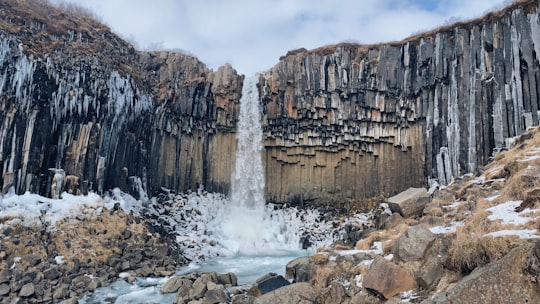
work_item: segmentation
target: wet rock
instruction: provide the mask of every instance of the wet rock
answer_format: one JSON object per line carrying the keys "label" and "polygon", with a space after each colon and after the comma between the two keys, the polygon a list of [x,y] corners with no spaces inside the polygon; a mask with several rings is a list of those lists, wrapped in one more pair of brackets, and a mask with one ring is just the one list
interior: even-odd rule
{"label": "wet rock", "polygon": [[301,257],[295,259],[291,261],[286,265],[286,269],[285,276],[288,279],[293,280],[294,283],[301,282],[308,282],[313,275],[314,271],[313,266],[310,260],[310,257],[305,256]]}
{"label": "wet rock", "polygon": [[210,289],[210,288],[206,291],[205,296],[204,302],[209,304],[224,303],[229,302],[230,298],[229,294],[226,289],[221,286],[222,287],[218,287]]}
{"label": "wet rock", "polygon": [[363,280],[363,287],[387,299],[391,298],[398,293],[413,289],[414,285],[414,280],[405,269],[379,256],[376,256]]}
{"label": "wet rock", "polygon": [[217,274],[217,283],[222,284],[226,286],[237,286],[237,282],[238,282],[237,276],[233,273],[228,273],[224,274]]}
{"label": "wet rock", "polygon": [[209,281],[202,278],[200,276],[193,284],[191,289],[189,293],[189,297],[190,299],[194,299],[196,300],[202,298],[205,294],[207,290],[207,282]]}
{"label": "wet rock", "polygon": [[256,280],[252,287],[250,289],[248,293],[249,294],[256,297],[290,284],[291,283],[282,276],[275,273],[269,273]]}
{"label": "wet rock", "polygon": [[404,235],[397,239],[394,245],[393,253],[396,258],[401,261],[418,261],[423,260],[427,251],[433,244],[436,239],[436,235],[431,232],[425,225],[421,224],[419,225],[409,227],[407,231]]}
{"label": "wet rock", "polygon": [[191,280],[185,279],[184,277],[180,276],[170,278],[162,287],[161,290],[162,293],[172,293],[176,292],[181,288],[185,286],[186,286],[191,289],[192,284]]}
{"label": "wet rock", "polygon": [[423,212],[424,207],[429,203],[429,194],[425,188],[410,188],[386,200],[392,212],[398,212],[402,216],[406,218],[421,216]]}
{"label": "wet rock", "polygon": [[315,303],[316,297],[316,293],[313,287],[309,283],[305,282],[300,282],[284,286],[255,298],[252,304],[264,304],[287,303],[306,304],[310,304]]}

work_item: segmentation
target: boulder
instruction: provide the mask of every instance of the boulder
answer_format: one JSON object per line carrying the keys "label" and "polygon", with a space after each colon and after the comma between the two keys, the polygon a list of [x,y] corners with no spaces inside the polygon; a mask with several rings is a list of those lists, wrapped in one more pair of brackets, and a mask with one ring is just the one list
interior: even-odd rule
{"label": "boulder", "polygon": [[248,293],[253,296],[257,296],[265,294],[269,292],[290,284],[291,283],[282,276],[275,273],[268,273],[262,277],[256,280],[256,281],[250,289]]}
{"label": "boulder", "polygon": [[6,269],[5,269],[1,271],[0,272],[0,284],[3,283],[9,282],[11,279],[11,275],[10,270]]}
{"label": "boulder", "polygon": [[8,294],[9,294],[10,290],[10,286],[7,284],[0,284],[0,296],[2,297]]}
{"label": "boulder", "polygon": [[53,299],[62,299],[66,298],[69,294],[69,285],[67,284],[59,284],[61,285],[57,286],[53,293]]}
{"label": "boulder", "polygon": [[436,287],[440,280],[444,272],[444,270],[441,261],[436,257],[430,256],[426,261],[420,268],[415,277],[417,284],[421,287],[426,290],[432,290]]}
{"label": "boulder", "polygon": [[186,286],[184,285],[191,287],[193,283],[189,280],[181,276],[171,277],[162,287],[161,290],[162,293],[173,293],[178,291],[181,287]]}
{"label": "boulder", "polygon": [[268,304],[285,303],[306,304],[310,304],[315,303],[316,297],[316,293],[313,287],[309,283],[305,282],[301,282],[288,285],[277,289],[262,295],[254,299],[253,304]]}
{"label": "boulder", "polygon": [[24,298],[32,296],[35,292],[34,284],[32,283],[28,283],[24,285],[23,285],[19,292],[19,296]]}
{"label": "boulder", "polygon": [[293,260],[289,262],[286,266],[285,277],[291,280],[296,283],[299,282],[308,282],[312,277],[314,273],[314,266],[311,262],[309,256],[303,256],[305,257],[300,257]]}
{"label": "boulder", "polygon": [[326,304],[343,303],[348,297],[345,290],[344,286],[340,283],[334,280],[329,287],[325,288],[321,291],[317,297],[317,303]]}
{"label": "boulder", "polygon": [[436,235],[431,232],[425,225],[422,224],[409,227],[405,234],[397,239],[393,248],[393,253],[395,258],[401,261],[419,261],[424,259],[426,251],[431,247],[436,239]]}
{"label": "boulder", "polygon": [[[535,245],[527,244],[514,249],[508,254],[499,260],[478,268],[446,291],[436,295],[432,298],[424,301],[425,304],[436,303],[471,303],[472,298],[476,304],[501,303],[537,303],[540,298],[540,289],[538,283],[538,279],[540,275],[540,258],[535,254],[534,247]],[[536,245],[540,248],[540,241]]]}
{"label": "boulder", "polygon": [[228,286],[237,286],[237,276],[233,273],[226,273],[224,274],[217,274],[217,283]]}
{"label": "boulder", "polygon": [[380,256],[376,256],[369,268],[362,282],[363,287],[387,299],[389,299],[398,293],[410,290],[414,288],[414,280],[405,269],[391,262]]}
{"label": "boulder", "polygon": [[58,271],[58,267],[55,266],[47,269],[43,272],[44,278],[48,280],[52,280],[56,279],[60,276],[60,272]]}
{"label": "boulder", "polygon": [[204,302],[208,304],[223,303],[227,303],[231,300],[229,294],[225,288],[221,287],[222,288],[208,289],[205,294],[205,298]]}
{"label": "boulder", "polygon": [[231,304],[253,304],[255,298],[254,297],[247,294],[239,294],[232,297],[232,299]]}
{"label": "boulder", "polygon": [[207,281],[204,277],[199,277],[193,284],[191,289],[189,292],[189,298],[192,299],[198,299],[202,298],[205,294],[207,290]]}
{"label": "boulder", "polygon": [[398,212],[402,216],[406,218],[421,216],[423,212],[424,207],[428,204],[430,199],[427,190],[424,188],[410,188],[394,196],[389,198],[387,202],[392,212]]}

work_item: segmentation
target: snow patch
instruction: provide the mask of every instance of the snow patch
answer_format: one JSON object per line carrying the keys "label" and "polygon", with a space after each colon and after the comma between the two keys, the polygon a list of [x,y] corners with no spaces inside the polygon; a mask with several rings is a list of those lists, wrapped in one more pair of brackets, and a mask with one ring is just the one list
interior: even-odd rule
{"label": "snow patch", "polygon": [[58,199],[48,198],[37,194],[33,194],[28,192],[22,195],[16,195],[11,192],[0,198],[0,219],[6,220],[0,226],[0,228],[17,224],[21,224],[25,226],[34,226],[45,225],[49,228],[54,228],[57,222],[67,218],[91,218],[100,214],[104,208],[112,209],[116,203],[127,213],[132,212],[138,212],[142,207],[142,202],[135,199],[128,194],[122,192],[118,189],[114,189],[111,194],[106,194],[104,200],[97,193],[90,193],[87,195],[74,195],[63,192]]}
{"label": "snow patch", "polygon": [[64,256],[57,256],[53,259],[55,259],[55,261],[58,265],[66,263],[65,262],[65,260]]}
{"label": "snow patch", "polygon": [[458,222],[451,223],[453,224],[449,226],[437,226],[429,228],[430,231],[435,234],[442,234],[455,233],[457,229],[457,227],[463,226],[464,224],[464,222],[460,221]]}
{"label": "snow patch", "polygon": [[536,229],[526,229],[522,230],[502,230],[486,234],[485,236],[499,237],[504,236],[513,236],[511,235],[517,236],[521,239],[531,239],[540,238],[540,236],[536,235],[537,231]]}
{"label": "snow patch", "polygon": [[449,210],[458,208],[463,202],[461,201],[457,201],[449,205],[440,206],[443,208]]}
{"label": "snow patch", "polygon": [[518,225],[522,225],[527,223],[535,219],[532,217],[524,217],[524,215],[529,214],[535,212],[535,211],[528,208],[520,212],[516,212],[514,208],[518,207],[523,201],[509,201],[487,209],[486,210],[492,213],[488,217],[489,220],[492,221],[500,220],[502,224]]}

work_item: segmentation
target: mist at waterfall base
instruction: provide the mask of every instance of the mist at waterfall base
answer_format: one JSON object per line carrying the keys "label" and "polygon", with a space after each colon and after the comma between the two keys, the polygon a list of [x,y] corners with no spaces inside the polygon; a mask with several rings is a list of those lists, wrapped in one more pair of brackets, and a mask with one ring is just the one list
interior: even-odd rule
{"label": "mist at waterfall base", "polygon": [[[202,187],[196,192],[179,194],[170,193],[159,198],[152,198],[143,212],[150,218],[158,219],[155,224],[174,237],[185,258],[193,262],[177,272],[178,275],[194,272],[211,271],[221,273],[233,273],[237,276],[239,285],[251,284],[258,278],[269,272],[284,274],[286,264],[294,258],[311,254],[316,248],[329,245],[336,240],[340,228],[332,221],[323,220],[323,215],[315,209],[304,209],[266,204],[264,197],[265,184],[261,153],[263,149],[260,107],[257,86],[257,77],[246,78],[243,87],[237,135],[237,154],[234,174],[231,179],[232,188],[229,196],[217,193],[206,192]],[[106,298],[116,298],[115,303],[143,303],[147,301],[172,301],[174,296],[160,293],[159,289],[165,282],[166,278],[138,278],[132,285],[123,280],[119,280],[107,287],[98,289],[94,294],[83,299],[80,303],[98,303]],[[305,238],[309,239],[310,248],[302,249]],[[365,219],[352,219],[362,221]]]}
{"label": "mist at waterfall base", "polygon": [[217,217],[215,223],[211,221],[205,221],[216,226],[207,226],[208,235],[215,235],[219,244],[223,247],[223,251],[217,254],[221,257],[212,259],[206,262],[193,265],[188,270],[192,269],[235,273],[239,278],[240,283],[246,283],[253,282],[257,277],[269,272],[283,273],[285,264],[296,257],[307,254],[301,247],[301,233],[307,233],[306,218],[312,218],[311,223],[313,227],[319,214],[304,212],[300,218],[298,209],[274,209],[274,205],[265,205],[264,192],[265,184],[262,160],[262,153],[263,149],[260,105],[257,84],[258,78],[254,77],[245,78],[240,103],[240,110],[237,131],[237,149],[234,175],[231,179],[232,186],[230,200],[227,204],[212,203],[220,209],[214,211]]}

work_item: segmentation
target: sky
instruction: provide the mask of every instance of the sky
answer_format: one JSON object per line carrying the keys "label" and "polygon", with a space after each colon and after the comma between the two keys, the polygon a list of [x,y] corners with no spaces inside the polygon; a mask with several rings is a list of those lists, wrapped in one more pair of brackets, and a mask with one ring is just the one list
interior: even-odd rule
{"label": "sky", "polygon": [[287,51],[302,48],[311,49],[341,42],[376,43],[401,40],[411,35],[459,20],[465,20],[478,17],[509,4],[511,0],[152,0],[49,0],[54,3],[71,2],[87,8],[116,33],[131,42],[139,50],[179,50],[197,57],[213,70],[227,63],[231,64],[239,73],[249,75],[270,69]]}

